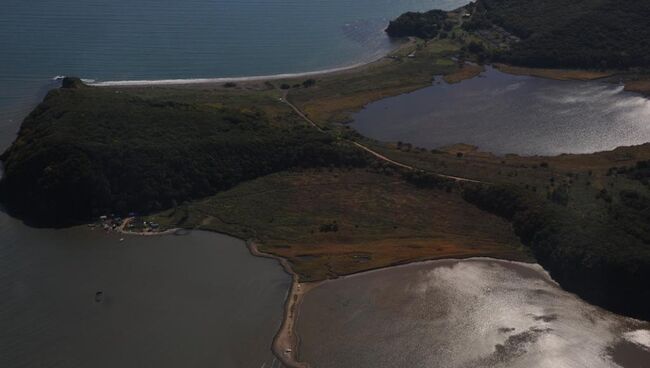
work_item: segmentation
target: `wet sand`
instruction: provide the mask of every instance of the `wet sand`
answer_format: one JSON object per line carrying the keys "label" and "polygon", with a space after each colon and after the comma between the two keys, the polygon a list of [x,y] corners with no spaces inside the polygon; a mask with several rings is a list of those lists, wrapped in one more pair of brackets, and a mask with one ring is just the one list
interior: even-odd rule
{"label": "wet sand", "polygon": [[247,244],[251,253],[255,256],[269,258],[277,260],[288,274],[292,276],[292,283],[286,298],[284,309],[283,321],[278,331],[273,340],[272,349],[275,355],[285,367],[294,368],[309,368],[308,364],[297,359],[297,354],[299,347],[299,338],[295,331],[295,326],[303,299],[306,293],[316,287],[320,283],[299,283],[299,277],[292,269],[286,259],[269,254],[261,252],[254,241],[248,241]]}

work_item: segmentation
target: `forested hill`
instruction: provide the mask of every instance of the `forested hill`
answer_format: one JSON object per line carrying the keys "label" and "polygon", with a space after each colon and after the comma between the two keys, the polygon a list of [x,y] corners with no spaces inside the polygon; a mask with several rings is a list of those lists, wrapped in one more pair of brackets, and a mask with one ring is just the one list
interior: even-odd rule
{"label": "forested hill", "polygon": [[175,96],[173,90],[124,91],[87,87],[72,83],[68,87],[50,92],[45,99],[24,121],[16,141],[0,158],[5,163],[5,176],[0,183],[0,197],[13,213],[42,225],[64,225],[77,220],[82,221],[106,213],[147,212],[171,207],[189,199],[207,196],[245,180],[294,167],[343,166],[358,166],[366,164],[360,152],[337,142],[330,136],[305,125],[285,106],[273,98],[234,96],[223,102],[224,97],[207,91],[186,92]]}
{"label": "forested hill", "polygon": [[474,16],[480,17],[482,12],[493,23],[522,38],[521,42],[514,44],[510,50],[500,53],[499,57],[511,63],[530,66],[555,67],[625,68],[639,66],[650,66],[650,1],[621,0],[478,0]]}
{"label": "forested hill", "polygon": [[[490,46],[490,57],[494,60],[516,65],[535,67],[559,67],[601,69],[623,69],[633,67],[650,67],[650,1],[622,0],[478,0],[462,9],[462,30],[473,33],[481,38],[492,31],[500,37],[510,34],[514,37],[507,40],[507,47],[495,47],[495,37],[487,41],[485,46]],[[393,21],[387,31],[396,36],[413,36],[422,37],[422,33],[408,32],[393,33],[391,29],[412,30],[440,28],[441,20],[414,14],[408,13]]]}
{"label": "forested hill", "polygon": [[439,10],[432,10],[424,13],[414,12],[408,12],[403,14],[395,20],[390,22],[386,31],[389,36],[394,37],[404,37],[413,36],[423,38],[435,38],[443,29],[450,30],[453,24],[447,21],[447,16],[446,12]]}

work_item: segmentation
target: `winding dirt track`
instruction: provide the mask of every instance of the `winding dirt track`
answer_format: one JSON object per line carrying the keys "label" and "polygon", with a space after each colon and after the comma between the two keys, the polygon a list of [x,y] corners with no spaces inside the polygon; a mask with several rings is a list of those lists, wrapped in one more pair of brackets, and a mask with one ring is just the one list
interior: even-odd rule
{"label": "winding dirt track", "polygon": [[[358,142],[346,139],[347,141],[364,150],[379,159],[390,164],[409,170],[413,170],[426,171],[391,159]],[[324,132],[324,131],[321,127],[308,117],[296,106],[288,100],[286,92],[280,100],[291,108],[303,119],[319,131]],[[434,172],[428,172],[439,177],[452,180],[459,182],[486,183],[481,181],[457,176],[452,176]]]}

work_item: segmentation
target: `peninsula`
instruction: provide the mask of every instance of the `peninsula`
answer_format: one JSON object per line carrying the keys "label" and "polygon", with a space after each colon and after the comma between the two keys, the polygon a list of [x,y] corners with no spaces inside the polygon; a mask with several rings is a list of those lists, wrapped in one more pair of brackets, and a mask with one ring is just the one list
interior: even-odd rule
{"label": "peninsula", "polygon": [[[615,1],[533,1],[481,0],[451,12],[408,13],[391,22],[387,30],[391,36],[408,37],[394,53],[367,65],[320,75],[222,83],[147,85],[89,86],[74,78],[67,78],[25,119],[15,143],[1,156],[6,172],[0,184],[0,196],[13,214],[40,226],[62,226],[86,222],[107,213],[137,213],[166,228],[204,229],[225,233],[253,242],[261,252],[285,259],[297,283],[308,283],[383,267],[423,260],[483,256],[540,263],[566,289],[593,303],[623,314],[650,320],[650,217],[650,144],[590,154],[544,157],[496,156],[465,145],[426,150],[404,142],[377,142],[362,136],[346,125],[352,113],[373,101],[426,87],[439,75],[449,84],[480,75],[483,63],[499,63],[503,71],[563,79],[599,79],[625,80],[631,90],[646,92],[650,29],[647,25],[648,3],[616,2],[616,12],[609,12]],[[595,42],[586,42],[610,22],[622,22],[626,29],[614,27]],[[614,45],[613,53],[603,54],[606,45]],[[557,35],[576,34],[559,40]]]}

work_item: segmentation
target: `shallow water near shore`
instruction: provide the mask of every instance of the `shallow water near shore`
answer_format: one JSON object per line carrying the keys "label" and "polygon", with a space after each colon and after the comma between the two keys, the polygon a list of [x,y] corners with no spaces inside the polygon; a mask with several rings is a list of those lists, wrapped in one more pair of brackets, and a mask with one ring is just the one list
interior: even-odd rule
{"label": "shallow water near shore", "polygon": [[[243,241],[219,234],[195,231],[186,236],[127,236],[81,227],[62,230],[32,229],[0,212],[0,343],[0,367],[22,367],[252,367],[271,366],[275,360],[271,351],[271,342],[282,320],[285,297],[292,280],[275,260],[251,256]],[[103,291],[103,301],[96,302],[95,293]]]}
{"label": "shallow water near shore", "polygon": [[579,368],[617,367],[634,368],[647,367],[650,357],[650,323],[624,318],[590,305],[561,289],[539,265],[484,259],[435,261],[370,272],[327,282],[315,288],[305,296],[297,326],[301,340],[300,359],[318,368],[339,367],[414,367],[449,368],[466,367]]}
{"label": "shallow water near shore", "polygon": [[524,155],[555,155],[563,153],[589,153],[613,149],[619,146],[637,145],[650,141],[650,99],[634,93],[623,91],[623,86],[599,81],[558,81],[525,76],[508,75],[489,67],[480,77],[450,85],[442,82],[414,92],[381,100],[370,104],[353,116],[353,127],[363,135],[383,141],[392,142],[403,141],[418,146],[432,149],[459,143],[464,143],[478,146],[480,150],[501,154],[514,153]]}

